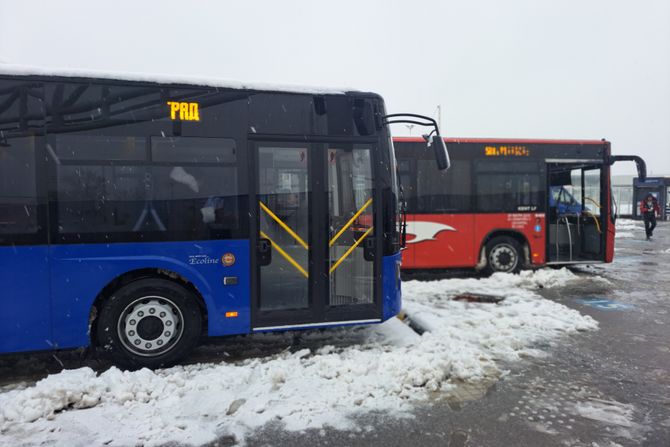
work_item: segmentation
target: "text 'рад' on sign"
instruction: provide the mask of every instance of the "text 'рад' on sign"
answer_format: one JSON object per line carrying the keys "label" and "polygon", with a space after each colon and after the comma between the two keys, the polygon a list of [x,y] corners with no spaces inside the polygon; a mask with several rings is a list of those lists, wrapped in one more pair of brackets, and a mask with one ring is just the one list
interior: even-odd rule
{"label": "text '\u0440\u0430\u0434' on sign", "polygon": [[577,300],[579,303],[595,308],[603,310],[612,310],[621,311],[630,309],[634,307],[633,305],[627,304],[622,303],[611,300],[600,298],[587,298]]}
{"label": "text '\u0440\u0430\u0434' on sign", "polygon": [[200,121],[199,110],[199,104],[194,102],[188,102],[168,101],[167,104],[170,108],[170,117],[172,120],[189,121]]}

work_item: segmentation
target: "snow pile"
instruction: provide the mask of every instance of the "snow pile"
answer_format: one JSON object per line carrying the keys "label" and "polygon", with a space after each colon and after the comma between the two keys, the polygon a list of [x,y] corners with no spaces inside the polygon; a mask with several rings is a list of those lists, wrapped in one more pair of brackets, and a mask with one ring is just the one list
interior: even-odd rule
{"label": "snow pile", "polygon": [[[497,274],[488,279],[461,279],[426,282],[413,281],[403,284],[407,316],[411,322],[427,330],[420,336],[397,318],[378,326],[339,329],[304,337],[320,337],[332,343],[342,339],[352,341],[338,346],[322,344],[314,348],[228,363],[187,365],[163,370],[126,372],[113,368],[99,375],[87,368],[67,371],[49,377],[28,388],[0,393],[0,435],[13,443],[85,445],[159,445],[169,442],[202,444],[221,436],[234,434],[239,441],[249,432],[269,422],[280,422],[289,430],[300,430],[328,425],[339,429],[356,429],[352,417],[365,412],[378,411],[400,416],[408,415],[415,401],[427,399],[431,392],[450,389],[460,382],[494,378],[501,373],[500,360],[512,361],[522,357],[543,354],[534,346],[563,334],[598,328],[594,320],[564,306],[541,298],[533,290],[542,287],[556,287],[581,278],[564,269],[525,272],[520,275]],[[501,303],[463,303],[449,299],[461,292],[488,293],[506,297]],[[262,340],[286,338],[287,334],[257,336]]]}
{"label": "snow pile", "polygon": [[[537,355],[538,351],[531,347],[538,342],[550,339],[566,333],[597,329],[597,322],[591,318],[555,302],[543,299],[531,290],[542,287],[557,287],[579,278],[567,269],[555,270],[546,269],[534,272],[526,271],[518,275],[513,275],[497,273],[487,280],[465,279],[428,282],[411,282],[406,285],[404,294],[407,313],[413,322],[441,340],[452,350],[450,356],[463,364],[471,359],[467,352],[460,352],[469,347],[492,362],[498,360],[513,361],[523,357]],[[504,301],[496,305],[463,302],[450,300],[455,295],[472,292],[506,297]],[[479,377],[484,373],[481,362],[469,365],[463,372],[462,378]]]}

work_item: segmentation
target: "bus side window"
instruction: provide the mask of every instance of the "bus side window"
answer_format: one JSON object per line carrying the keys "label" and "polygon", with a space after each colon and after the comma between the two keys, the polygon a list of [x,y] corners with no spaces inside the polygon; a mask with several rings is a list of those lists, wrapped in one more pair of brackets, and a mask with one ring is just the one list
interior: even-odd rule
{"label": "bus side window", "polygon": [[0,234],[29,234],[36,233],[38,229],[37,216],[37,197],[35,179],[35,137],[20,137],[18,138],[5,138],[0,146]]}
{"label": "bus side window", "polygon": [[225,138],[175,137],[151,137],[152,162],[157,165],[152,167],[153,188],[151,200],[168,231],[187,232],[195,239],[225,238],[230,230],[236,230],[240,227],[238,180],[236,145],[235,140]]}
{"label": "bus side window", "polygon": [[471,163],[467,160],[453,160],[450,169],[442,171],[438,169],[434,159],[431,153],[429,159],[424,152],[424,157],[417,160],[417,188],[416,192],[417,202],[417,213],[468,212],[472,211],[471,178]]}
{"label": "bus side window", "polygon": [[477,212],[502,212],[535,211],[544,209],[540,169],[537,162],[521,162],[513,160],[477,160],[475,164],[475,176],[477,203]]}
{"label": "bus side window", "polygon": [[[38,201],[38,194],[37,181],[40,177],[36,175],[36,163],[41,153],[40,149],[42,140],[38,136],[44,120],[43,101],[43,86],[39,83],[24,81],[2,80],[0,82],[0,235],[35,235],[44,224],[38,217]],[[27,237],[32,240],[32,236]]]}
{"label": "bus side window", "polygon": [[84,233],[93,233],[103,236],[109,233],[132,232],[139,216],[143,210],[146,185],[148,179],[145,167],[137,163],[145,160],[145,139],[140,137],[122,137],[87,135],[73,135],[63,134],[51,136],[48,141],[47,148],[55,159],[57,194],[57,226],[60,237],[65,238],[69,235],[80,235]]}

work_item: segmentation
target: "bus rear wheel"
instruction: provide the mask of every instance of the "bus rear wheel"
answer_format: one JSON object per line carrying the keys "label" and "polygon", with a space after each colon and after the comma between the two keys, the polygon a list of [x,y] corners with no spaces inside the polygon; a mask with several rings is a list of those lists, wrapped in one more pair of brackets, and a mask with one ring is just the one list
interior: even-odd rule
{"label": "bus rear wheel", "polygon": [[518,273],[521,269],[522,262],[521,257],[522,250],[519,242],[513,238],[506,236],[500,236],[492,239],[486,245],[486,256],[487,262],[485,271],[490,274],[497,272],[514,273]]}
{"label": "bus rear wheel", "polygon": [[171,281],[160,279],[140,279],[123,286],[114,293],[102,304],[97,325],[97,339],[104,353],[108,355],[115,364],[132,369],[165,367],[176,363],[195,347],[200,337],[202,325],[202,316],[195,297],[191,291]]}

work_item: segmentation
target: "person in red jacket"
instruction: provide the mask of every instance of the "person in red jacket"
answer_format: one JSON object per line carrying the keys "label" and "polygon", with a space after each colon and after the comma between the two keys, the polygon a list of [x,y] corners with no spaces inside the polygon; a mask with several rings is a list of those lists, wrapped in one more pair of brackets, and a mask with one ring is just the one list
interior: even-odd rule
{"label": "person in red jacket", "polygon": [[653,231],[656,226],[656,214],[660,215],[660,208],[657,200],[652,194],[648,194],[639,204],[640,213],[643,218],[645,227],[646,237],[647,240],[650,240],[653,235]]}

